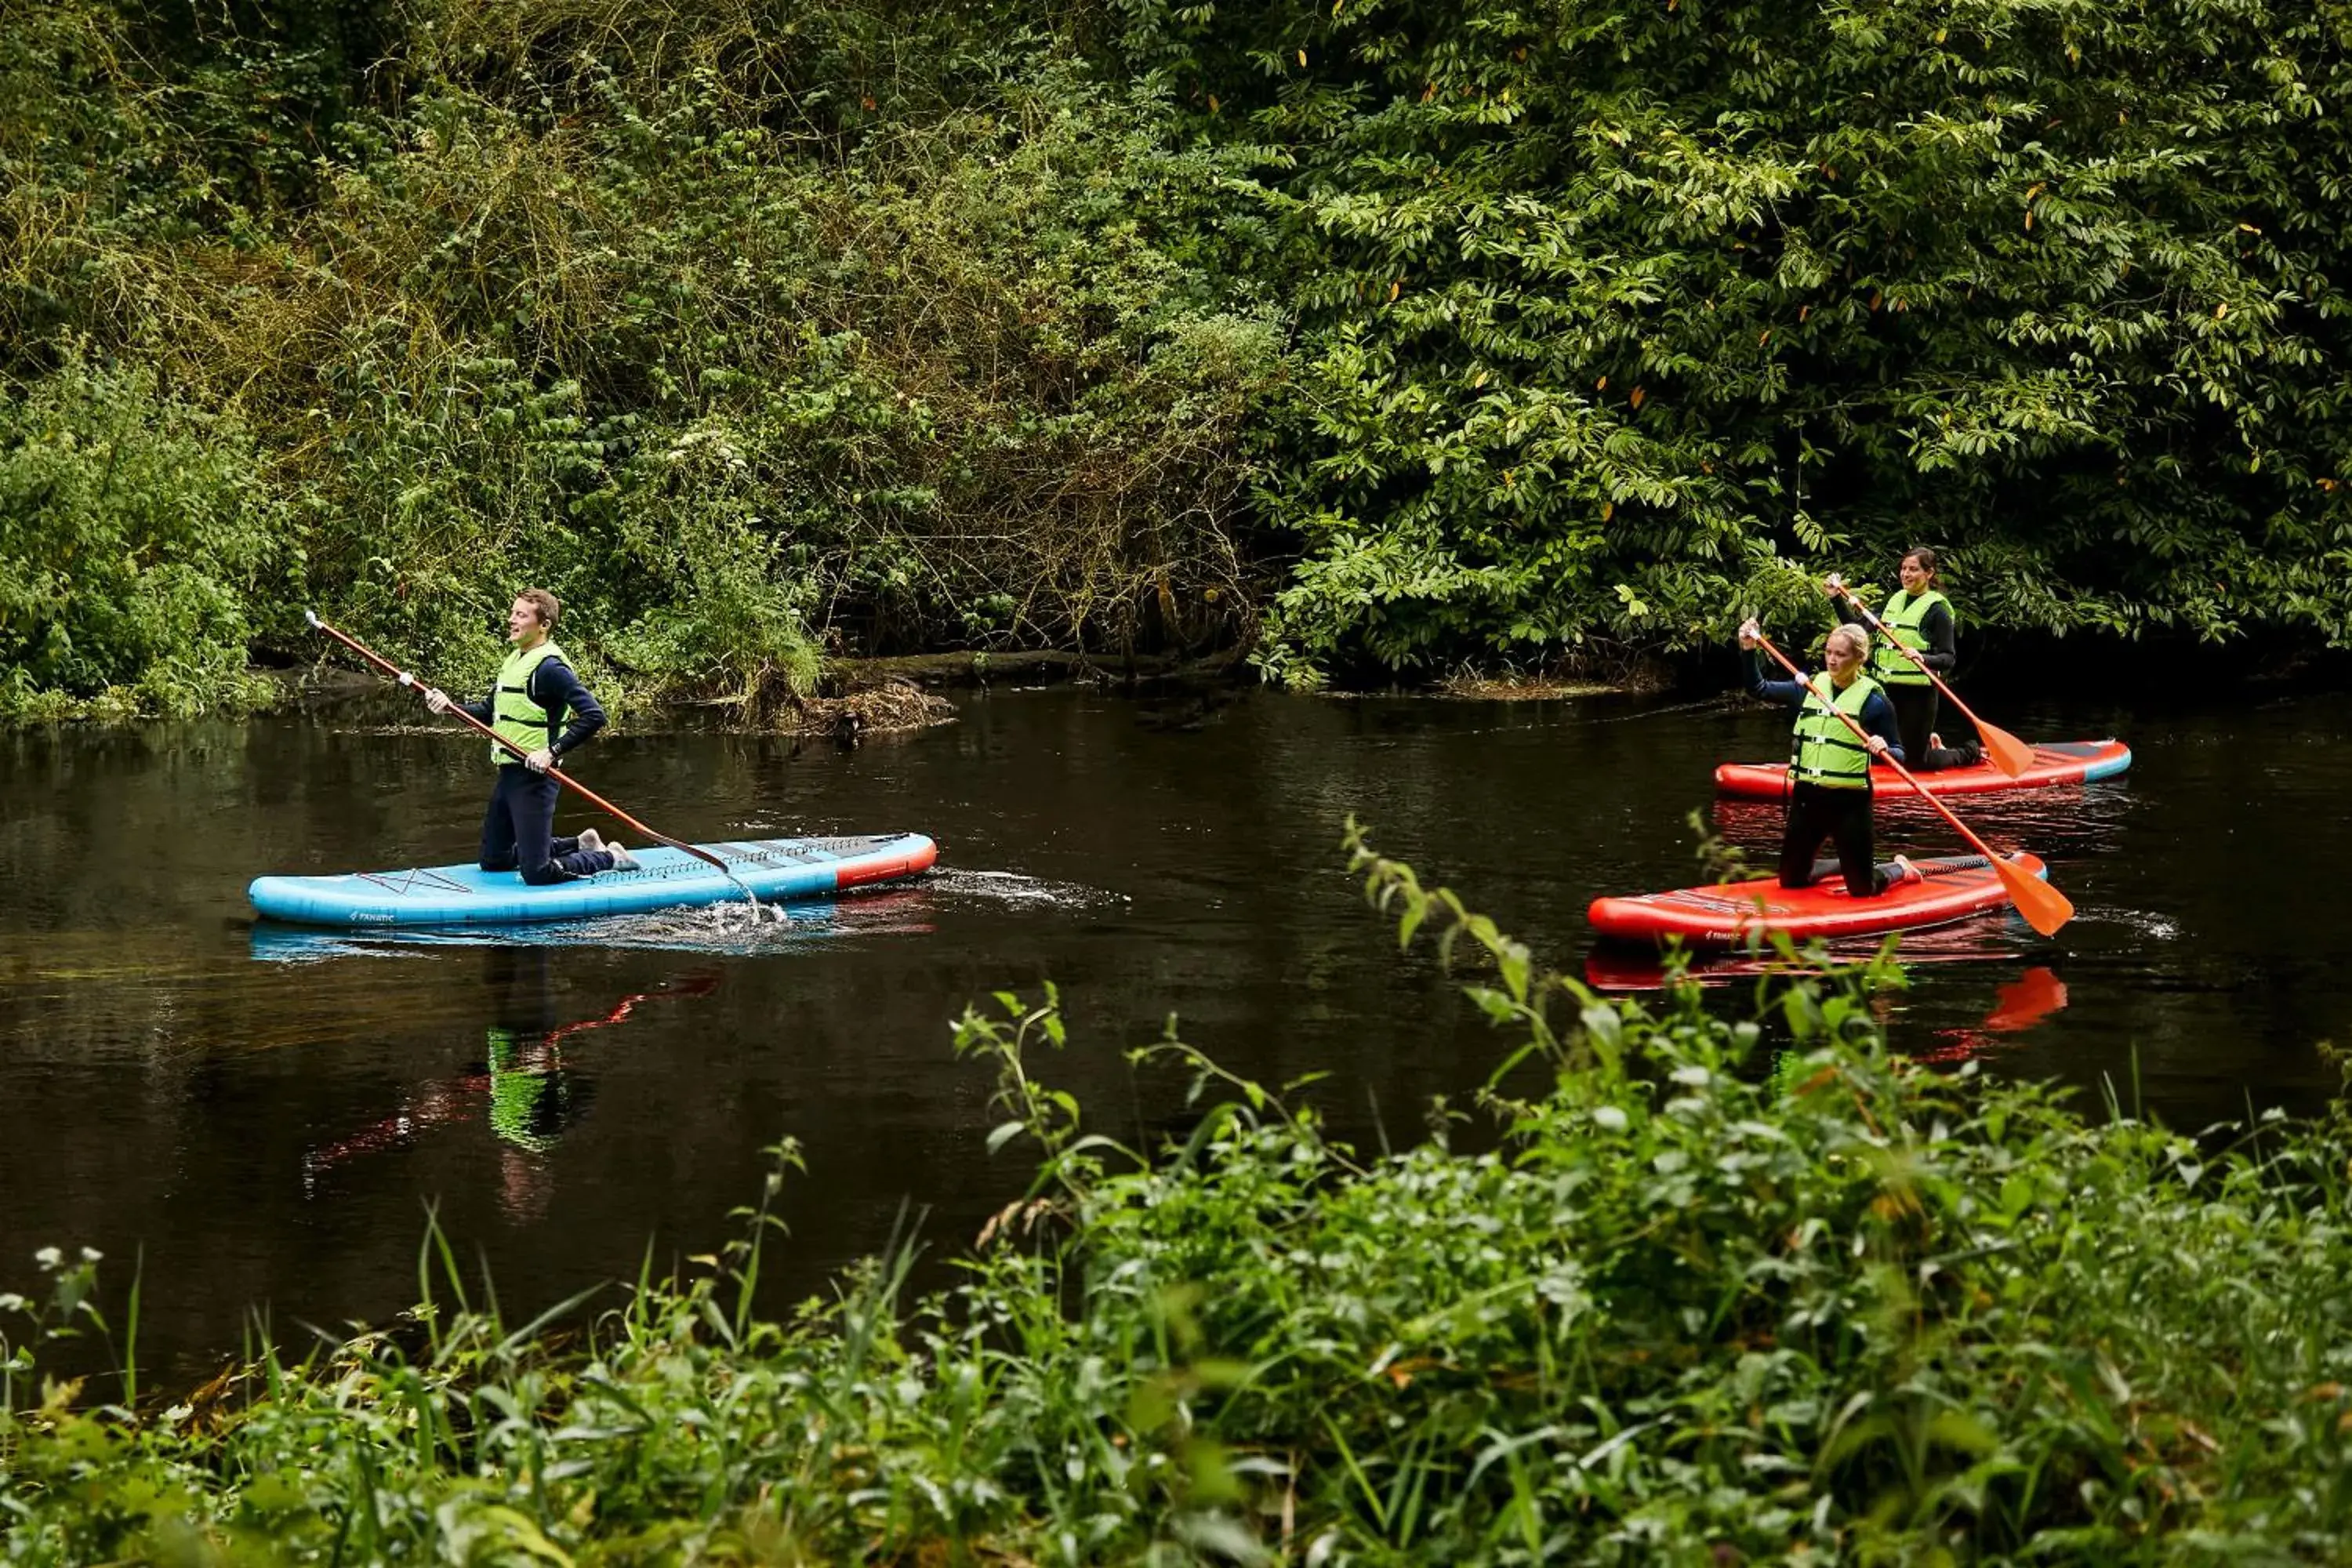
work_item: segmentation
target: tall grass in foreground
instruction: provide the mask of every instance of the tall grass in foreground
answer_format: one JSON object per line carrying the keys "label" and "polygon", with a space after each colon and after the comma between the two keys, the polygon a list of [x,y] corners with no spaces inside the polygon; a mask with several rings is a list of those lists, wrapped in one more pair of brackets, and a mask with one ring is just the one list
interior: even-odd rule
{"label": "tall grass in foreground", "polygon": [[[1456,1152],[1444,1137],[1373,1159],[1331,1141],[1314,1112],[1167,1039],[1137,1054],[1192,1071],[1208,1107],[1183,1142],[1144,1153],[1085,1131],[1077,1102],[1040,1079],[1037,1056],[1064,1040],[1055,995],[965,1016],[955,1045],[1000,1074],[999,1147],[1035,1143],[1035,1186],[985,1229],[953,1290],[910,1300],[900,1246],[784,1322],[751,1309],[792,1145],[731,1248],[692,1279],[642,1279],[582,1332],[570,1302],[518,1327],[428,1239],[413,1322],[289,1363],[271,1352],[202,1399],[136,1414],[54,1385],[0,1426],[0,1551],[9,1562],[1348,1563],[2324,1560],[2342,1557],[2352,1505],[2345,1202],[2352,1126],[2342,1115],[2191,1140],[2118,1111],[2094,1126],[2041,1088],[1927,1071],[1888,1054],[1867,996],[1884,971],[1780,980],[1759,994],[1793,1037],[1793,1058],[1766,1072],[1759,1024],[1711,1017],[1687,991],[1652,1011],[1542,973],[1488,921],[1358,845],[1358,866],[1408,945],[1424,931],[1482,964],[1470,995],[1501,1031],[1497,1086],[1549,1069],[1542,1093],[1482,1097],[1504,1131],[1492,1152]],[[87,1284],[31,1314],[54,1331],[83,1310]],[[24,1388],[32,1340],[5,1354]]]}

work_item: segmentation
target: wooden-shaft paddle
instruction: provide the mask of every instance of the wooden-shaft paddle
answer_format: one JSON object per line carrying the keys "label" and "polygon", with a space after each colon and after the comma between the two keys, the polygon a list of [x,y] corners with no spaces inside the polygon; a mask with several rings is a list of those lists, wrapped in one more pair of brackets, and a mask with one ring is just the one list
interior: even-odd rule
{"label": "wooden-shaft paddle", "polygon": [[[1927,792],[1910,770],[1889,755],[1877,758],[1885,762],[1911,784],[1994,869],[2011,901],[2033,929],[2044,936],[2054,935],[2074,914],[2073,904],[2058,889],[1996,853],[1948,807],[1943,801]],[[1756,642],[1801,685],[1807,683],[1803,673],[1759,631]],[[1867,746],[1871,736],[1854,718],[1830,703],[1830,710]]]}
{"label": "wooden-shaft paddle", "polygon": [[[548,775],[647,838],[688,853],[709,864],[735,881],[737,873],[723,860],[705,848],[657,832],[559,769],[551,767]],[[415,678],[307,609],[305,615],[308,624],[339,642],[394,679],[404,688],[425,691]],[[522,762],[530,753],[453,702],[446,711],[486,736]]]}
{"label": "wooden-shaft paddle", "polygon": [[1894,635],[1861,600],[1841,584],[1840,590],[1874,630],[1887,640],[1917,667],[1949,701],[1974,724],[1994,765],[2010,778],[2019,777],[2032,764],[2033,749],[2009,732],[1989,723],[1977,715],[1927,664],[1923,656]]}

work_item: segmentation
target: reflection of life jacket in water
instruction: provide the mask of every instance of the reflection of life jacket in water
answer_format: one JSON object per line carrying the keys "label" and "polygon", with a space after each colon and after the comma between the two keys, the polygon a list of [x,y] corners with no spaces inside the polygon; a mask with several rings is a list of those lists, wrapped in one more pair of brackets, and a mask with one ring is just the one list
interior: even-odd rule
{"label": "reflection of life jacket in water", "polygon": [[[547,1152],[585,1111],[593,1095],[592,1081],[565,1068],[560,1046],[567,1037],[624,1023],[642,1002],[662,998],[708,995],[718,987],[719,974],[704,971],[652,990],[625,996],[604,1016],[552,1027],[494,1026],[486,1030],[487,1060],[458,1079],[425,1084],[406,1096],[399,1111],[353,1135],[310,1152],[304,1161],[307,1182],[359,1156],[406,1144],[428,1128],[470,1119],[477,1096],[486,1096],[488,1120],[495,1138],[509,1147],[536,1154]],[[509,1018],[536,1010],[546,1016],[544,984],[527,988],[520,1007],[509,994],[506,1010]],[[544,963],[522,965],[526,978],[544,978]]]}
{"label": "reflection of life jacket in water", "polygon": [[565,1037],[620,1024],[629,1017],[640,1003],[662,997],[707,995],[718,987],[719,976],[714,973],[694,974],[651,992],[628,994],[603,1017],[582,1020],[534,1035],[496,1026],[488,1030],[491,1128],[502,1142],[536,1152],[545,1152],[583,1114],[593,1091],[588,1082],[564,1069],[560,1047]]}
{"label": "reflection of life jacket in water", "polygon": [[488,1121],[495,1135],[506,1142],[537,1153],[549,1150],[585,1108],[588,1088],[563,1071],[551,1035],[526,1041],[511,1029],[493,1027],[487,1031],[489,1090]]}

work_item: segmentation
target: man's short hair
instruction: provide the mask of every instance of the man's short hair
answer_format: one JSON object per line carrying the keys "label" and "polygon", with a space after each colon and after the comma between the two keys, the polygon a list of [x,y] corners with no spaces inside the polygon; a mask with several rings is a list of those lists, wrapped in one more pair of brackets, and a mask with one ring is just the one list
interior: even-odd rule
{"label": "man's short hair", "polygon": [[1843,639],[1849,640],[1854,645],[1853,650],[1858,656],[1867,657],[1870,651],[1870,637],[1868,632],[1856,623],[1843,623],[1829,633],[1827,642],[1833,642]]}
{"label": "man's short hair", "polygon": [[541,624],[551,630],[556,625],[561,612],[560,602],[555,595],[542,588],[531,587],[521,591],[517,596],[518,600],[531,603]]}

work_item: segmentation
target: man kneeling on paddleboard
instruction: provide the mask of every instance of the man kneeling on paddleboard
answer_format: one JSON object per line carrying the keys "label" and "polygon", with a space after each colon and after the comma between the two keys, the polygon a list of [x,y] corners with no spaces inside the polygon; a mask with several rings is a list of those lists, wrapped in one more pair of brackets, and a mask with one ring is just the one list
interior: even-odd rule
{"label": "man kneeling on paddleboard", "polygon": [[[527,754],[522,760],[494,742],[490,749],[498,777],[483,824],[479,865],[484,871],[520,870],[523,881],[533,886],[551,885],[613,869],[634,870],[638,863],[623,846],[605,844],[593,828],[575,837],[555,838],[552,831],[559,785],[551,773],[564,754],[585,743],[607,721],[602,707],[575,674],[551,636],[561,612],[558,598],[545,589],[530,588],[516,597],[508,616],[508,641],[515,646],[501,666],[488,698],[461,709]],[[444,713],[456,704],[438,688],[424,693],[432,712]],[[573,717],[558,733],[567,710]]]}
{"label": "man kneeling on paddleboard", "polygon": [[[1852,898],[1875,898],[1895,881],[1917,879],[1919,874],[1899,855],[1894,878],[1878,869],[1874,861],[1872,761],[1876,756],[1904,761],[1895,709],[1876,682],[1863,672],[1870,652],[1870,637],[1857,624],[1842,624],[1830,633],[1823,654],[1828,668],[1807,680],[1767,679],[1754,651],[1762,635],[1752,616],[1738,627],[1739,645],[1748,652],[1749,689],[1753,695],[1799,710],[1793,728],[1786,824],[1779,870],[1780,885],[1796,890],[1815,881],[1814,855],[1825,839],[1833,840],[1847,891]],[[1840,711],[1855,720],[1868,734],[1867,746],[1839,718]]]}

